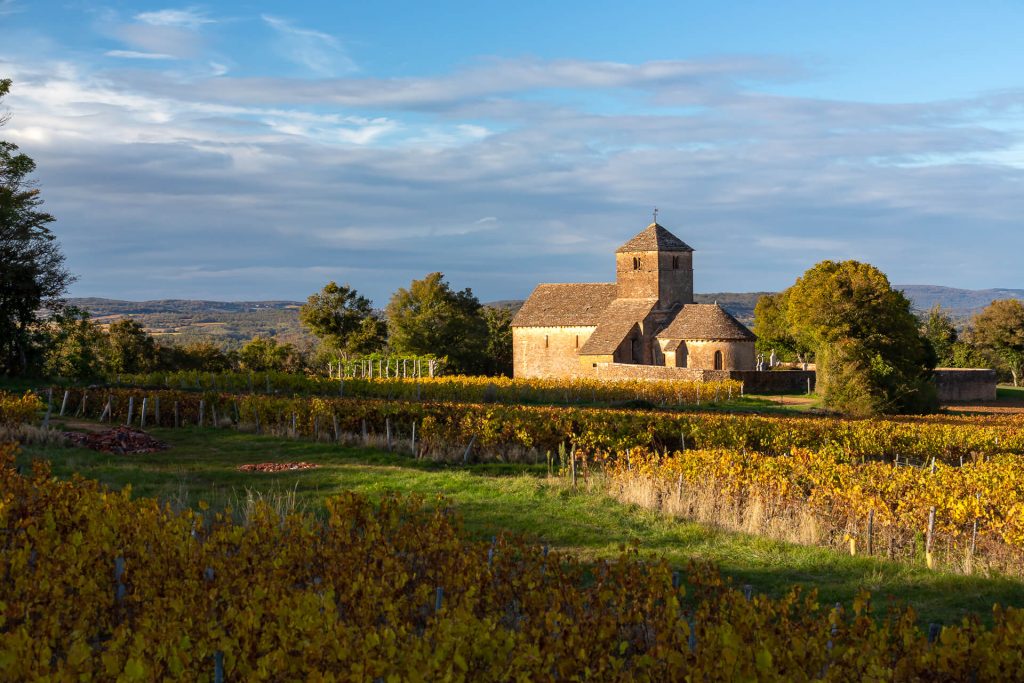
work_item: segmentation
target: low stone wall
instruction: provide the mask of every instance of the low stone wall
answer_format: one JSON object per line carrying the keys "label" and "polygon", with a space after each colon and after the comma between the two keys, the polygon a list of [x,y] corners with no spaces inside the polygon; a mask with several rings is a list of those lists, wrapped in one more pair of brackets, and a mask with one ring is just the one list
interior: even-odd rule
{"label": "low stone wall", "polygon": [[934,371],[934,380],[938,393],[938,397],[941,402],[995,401],[997,380],[995,371],[988,369],[972,369],[938,368]]}
{"label": "low stone wall", "polygon": [[813,393],[815,387],[816,375],[815,371],[791,370],[777,370],[773,371],[733,371],[728,374],[732,379],[742,381],[744,385],[744,393],[753,394],[808,393],[808,382],[810,382],[810,389]]}
{"label": "low stone wall", "polygon": [[618,363],[597,363],[595,369],[597,379],[614,380],[629,380],[633,379],[656,380],[703,381],[717,381],[729,379],[731,372],[725,371],[702,370],[674,367],[632,364]]}

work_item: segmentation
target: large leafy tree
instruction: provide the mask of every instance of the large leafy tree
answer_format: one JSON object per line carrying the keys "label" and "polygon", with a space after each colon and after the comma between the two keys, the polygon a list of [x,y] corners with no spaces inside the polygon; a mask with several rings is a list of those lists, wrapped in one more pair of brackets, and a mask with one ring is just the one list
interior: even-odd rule
{"label": "large leafy tree", "polygon": [[386,341],[387,325],[373,309],[370,301],[348,285],[339,286],[331,280],[321,291],[310,296],[300,309],[299,316],[303,325],[330,347],[344,354],[358,354],[369,353],[379,350]]}
{"label": "large leafy tree", "polygon": [[[41,209],[42,200],[31,178],[36,166],[32,159],[19,151],[15,144],[0,139],[0,372],[10,375],[27,373],[41,357],[47,330],[39,323],[45,308],[52,312],[62,308],[64,294],[73,277],[64,269],[64,257],[48,225],[56,219]],[[0,81],[0,100],[9,93],[11,82],[8,78]],[[6,122],[6,117],[0,117],[0,127]]]}
{"label": "large leafy tree", "polygon": [[293,345],[288,343],[280,344],[273,338],[256,336],[244,345],[237,354],[242,369],[253,371],[274,371],[297,372],[302,370],[304,366],[302,355]]}
{"label": "large leafy tree", "polygon": [[513,369],[513,338],[511,324],[514,315],[508,308],[492,306],[484,306],[483,311],[483,316],[488,328],[488,335],[486,349],[488,365],[488,373],[494,375],[504,375],[511,376]]}
{"label": "large leafy tree", "polygon": [[414,280],[408,289],[400,288],[393,295],[386,309],[390,345],[396,352],[420,355],[430,354],[447,357],[449,367],[458,373],[471,374],[485,373],[489,370],[487,354],[488,340],[488,325],[482,313],[482,305],[469,288],[459,291],[453,290],[440,272],[433,272],[419,280]]}
{"label": "large leafy tree", "polygon": [[46,344],[44,371],[47,376],[56,376],[81,380],[96,378],[102,375],[103,361],[107,353],[107,338],[100,326],[91,320],[88,312],[74,307],[68,307],[52,315],[47,326],[49,339]]}
{"label": "large leafy tree", "polygon": [[936,304],[929,311],[927,315],[922,321],[921,330],[922,335],[928,340],[935,352],[939,366],[948,367],[955,367],[955,354],[959,335],[950,316],[944,312],[940,305]]}
{"label": "large leafy tree", "polygon": [[918,321],[911,311],[911,303],[902,292],[893,289],[885,275],[873,266],[855,261],[824,261],[811,268],[785,292],[785,317],[796,343],[814,351],[817,361],[819,389],[824,392],[826,406],[849,413],[868,414],[880,412],[919,412],[935,408],[935,392],[928,379],[936,361],[934,350],[919,330]]}
{"label": "large leafy tree", "polygon": [[105,364],[108,371],[114,373],[138,373],[151,371],[157,366],[159,359],[158,349],[154,339],[139,322],[130,318],[124,318],[108,326],[106,350],[107,356]]}
{"label": "large leafy tree", "polygon": [[976,344],[983,349],[990,351],[1000,362],[1004,369],[1010,372],[1015,386],[1019,385],[1021,376],[1024,372],[1024,305],[1019,299],[995,300],[973,318],[973,337]]}
{"label": "large leafy tree", "polygon": [[757,337],[757,351],[768,354],[775,350],[784,357],[792,357],[802,362],[808,360],[811,349],[806,346],[795,338],[787,319],[788,299],[788,292],[764,295],[759,298],[754,308],[754,332]]}

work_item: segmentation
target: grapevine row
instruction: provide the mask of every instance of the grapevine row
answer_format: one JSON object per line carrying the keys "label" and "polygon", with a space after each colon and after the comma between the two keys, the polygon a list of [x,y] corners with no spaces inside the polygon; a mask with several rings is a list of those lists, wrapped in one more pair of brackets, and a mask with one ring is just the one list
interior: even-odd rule
{"label": "grapevine row", "polygon": [[876,619],[870,597],[862,592],[850,606],[825,606],[796,589],[781,598],[742,595],[705,567],[692,567],[684,582],[661,560],[641,560],[633,552],[595,566],[506,537],[487,542],[469,542],[448,508],[391,496],[375,505],[353,494],[328,500],[324,517],[292,513],[283,519],[263,505],[240,523],[228,512],[176,511],[155,501],[112,492],[84,479],[56,480],[41,463],[26,477],[15,472],[8,447],[0,472],[0,678],[71,680],[406,680],[410,681],[631,680],[1011,680],[1024,678],[1024,611],[996,607],[990,629],[972,618],[922,634],[910,609]]}

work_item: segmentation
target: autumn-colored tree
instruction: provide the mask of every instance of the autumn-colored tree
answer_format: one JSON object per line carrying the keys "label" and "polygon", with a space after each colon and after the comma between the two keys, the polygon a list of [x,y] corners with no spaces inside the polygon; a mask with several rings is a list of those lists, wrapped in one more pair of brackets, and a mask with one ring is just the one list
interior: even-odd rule
{"label": "autumn-colored tree", "polygon": [[824,394],[826,406],[840,411],[861,414],[884,412],[922,412],[936,407],[935,391],[929,380],[936,361],[934,351],[920,332],[909,301],[901,291],[893,290],[886,276],[873,266],[855,261],[823,261],[809,270],[785,293],[785,319],[795,343],[814,351],[817,358],[817,386]]}
{"label": "autumn-colored tree", "polygon": [[1015,386],[1019,386],[1021,376],[1024,372],[1024,304],[1018,299],[995,300],[973,318],[973,338],[978,346],[991,352],[1000,362],[1002,368],[1010,372]]}
{"label": "autumn-colored tree", "polygon": [[124,318],[108,326],[104,366],[109,373],[138,373],[152,371],[158,362],[158,353],[155,341],[138,321],[129,318]]}
{"label": "autumn-colored tree", "polygon": [[304,364],[301,353],[290,343],[279,344],[275,339],[257,336],[245,344],[238,353],[241,369],[260,372],[273,371],[297,372],[303,369]]}
{"label": "autumn-colored tree", "polygon": [[753,331],[757,337],[757,351],[767,354],[774,350],[782,356],[794,358],[802,362],[807,361],[811,353],[811,349],[799,342],[794,336],[787,319],[788,301],[788,291],[761,296],[755,306]]}

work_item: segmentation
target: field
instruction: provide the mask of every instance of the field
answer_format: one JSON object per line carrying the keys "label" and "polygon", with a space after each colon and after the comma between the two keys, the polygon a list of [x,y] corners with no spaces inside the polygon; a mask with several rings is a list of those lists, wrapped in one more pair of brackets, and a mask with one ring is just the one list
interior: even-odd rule
{"label": "field", "polygon": [[[274,395],[174,389],[93,389],[84,416],[59,417],[60,390],[56,390],[50,425],[62,430],[95,431],[109,427],[95,419],[109,398],[114,424],[131,420],[138,427],[144,398],[148,433],[171,446],[164,452],[122,455],[75,448],[32,430],[15,463],[27,473],[33,460],[44,459],[61,481],[79,475],[144,499],[164,500],[171,516],[229,509],[225,523],[239,524],[243,534],[266,515],[325,520],[351,492],[386,508],[396,495],[422,496],[412,509],[440,508],[462,525],[452,533],[485,550],[512,543],[521,559],[540,549],[584,573],[569,582],[584,595],[601,567],[622,566],[617,579],[642,592],[661,585],[652,577],[639,582],[634,572],[677,572],[687,591],[680,608],[696,640],[704,644],[710,628],[736,629],[740,661],[749,654],[754,677],[800,678],[808,672],[779,652],[795,645],[786,638],[825,638],[836,644],[816,666],[823,677],[862,676],[871,664],[839,653],[878,650],[879,662],[899,661],[926,678],[961,670],[988,681],[1007,677],[1005,660],[992,674],[980,663],[994,639],[1020,639],[1016,612],[993,611],[993,605],[1024,605],[1024,585],[1015,523],[1022,487],[1015,460],[1024,456],[1024,425],[1016,416],[955,416],[860,423],[790,412],[728,413],[724,405],[655,410]],[[651,611],[627,628],[627,611],[601,612],[623,647],[621,660],[590,654],[593,669],[662,676],[687,670],[725,681],[745,669],[723,669],[718,650],[689,643],[679,661],[667,656],[674,646],[631,630],[667,628]],[[815,469],[838,467],[843,477],[870,477],[853,488],[870,493],[871,482],[903,482],[899,499],[919,498],[911,508],[871,503],[878,535],[870,557],[860,536],[854,557],[847,551],[848,506],[862,519],[860,499],[836,499],[832,473],[818,476]],[[774,505],[776,517],[811,511],[821,529],[836,527],[822,538],[796,542],[765,527],[748,534],[725,513],[750,512],[757,497]],[[950,491],[955,477],[964,477],[964,496],[987,493],[963,520],[982,520],[970,545],[929,486]],[[226,642],[194,634],[210,658],[219,646],[228,673],[261,676],[244,652],[277,652],[267,643]],[[509,610],[452,588],[448,591],[478,620]],[[474,653],[462,675],[501,679],[490,654]],[[98,643],[92,656],[123,672],[143,664]],[[273,473],[239,471],[241,465],[306,461],[317,468]],[[434,621],[403,612],[415,634],[467,624]],[[503,622],[515,644],[557,657],[550,642],[518,642],[528,631]],[[176,649],[158,669],[140,669],[144,675],[191,666]],[[709,495],[719,496],[713,510],[673,503]],[[928,507],[940,510],[926,558],[925,537]],[[523,558],[514,575],[540,571],[539,585],[546,589],[545,571]],[[716,566],[741,599],[737,604],[704,562]],[[806,605],[790,592],[797,586],[818,591]],[[128,582],[130,596],[152,591],[139,577]],[[770,666],[753,643],[775,642]],[[748,399],[744,411],[768,408],[766,399]],[[76,413],[83,393],[71,390],[68,404]],[[161,426],[154,426],[156,397],[162,399]],[[872,595],[873,613],[864,615],[865,590]],[[770,500],[758,485],[770,473],[766,489],[780,496]],[[141,634],[141,612],[127,620]],[[564,604],[548,618],[565,619]],[[842,605],[841,617],[822,606]],[[971,654],[952,643],[972,642]],[[927,646],[929,632],[943,647]],[[663,652],[652,664],[644,653]],[[840,478],[836,491],[852,488]]]}

